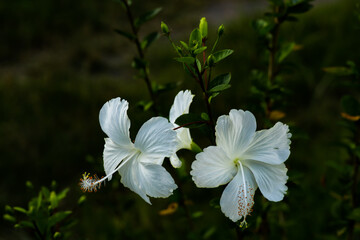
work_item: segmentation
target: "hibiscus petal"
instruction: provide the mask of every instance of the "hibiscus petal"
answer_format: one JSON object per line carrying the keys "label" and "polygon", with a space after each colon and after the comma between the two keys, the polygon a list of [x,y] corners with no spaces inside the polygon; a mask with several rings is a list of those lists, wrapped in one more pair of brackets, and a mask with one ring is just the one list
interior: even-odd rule
{"label": "hibiscus petal", "polygon": [[169,197],[177,187],[171,175],[167,172],[165,168],[160,165],[154,164],[145,164],[140,162],[139,167],[140,184],[145,190],[147,195],[151,196],[149,197],[164,198]]}
{"label": "hibiscus petal", "polygon": [[234,176],[237,170],[234,161],[228,157],[224,151],[219,147],[215,146],[211,146],[204,149],[204,151],[196,155],[196,160],[192,164],[192,170],[190,173],[194,182],[198,187],[211,188],[228,183]]}
{"label": "hibiscus petal", "polygon": [[[180,116],[184,114],[189,113],[189,108],[194,96],[190,93],[192,92],[188,90],[184,91],[180,91],[176,96],[174,100],[174,102],[170,110],[169,118],[170,122],[174,124],[174,128],[179,126],[175,124],[175,120]],[[189,129],[187,128],[181,128],[176,130],[177,134],[178,142],[177,150],[182,149],[190,149],[191,147],[192,140]]]}
{"label": "hibiscus petal", "polygon": [[170,159],[171,165],[175,168],[180,168],[182,164],[182,163],[178,157],[176,153],[174,154],[170,157]]}
{"label": "hibiscus petal", "polygon": [[257,186],[253,175],[247,167],[242,166],[243,172],[239,165],[238,171],[236,175],[233,179],[226,187],[221,197],[220,202],[221,209],[224,214],[234,222],[238,221],[243,217],[245,221],[246,216],[250,214],[254,203],[253,199]]}
{"label": "hibiscus petal", "polygon": [[126,146],[119,145],[115,143],[109,138],[105,138],[105,143],[103,155],[104,163],[104,167],[106,175],[109,175],[108,180],[110,181],[112,177],[112,174],[110,175],[119,165],[123,160],[125,158],[130,155],[131,155],[134,150],[133,148],[130,148]]}
{"label": "hibiscus petal", "polygon": [[249,159],[263,162],[265,163],[278,165],[286,161],[290,154],[290,140],[291,134],[287,125],[279,122],[269,129],[256,132],[254,137],[251,143],[248,148],[243,154],[242,159]]}
{"label": "hibiscus petal", "polygon": [[102,129],[112,141],[119,145],[131,145],[130,134],[129,136],[130,121],[127,115],[128,106],[128,102],[119,98],[114,98],[104,104],[100,111],[99,115],[99,119],[100,123]]}
{"label": "hibiscus petal", "polygon": [[237,110],[232,109],[229,114],[229,116],[225,115],[219,117],[217,121],[216,128],[216,144],[224,149],[228,153],[230,158],[238,158],[241,154],[248,146],[252,140],[255,133],[256,127],[256,121],[254,116],[251,112],[247,111]]}
{"label": "hibiscus petal", "polygon": [[175,152],[177,144],[176,137],[176,132],[172,129],[173,125],[166,119],[162,117],[154,117],[149,120],[143,124],[138,133],[135,140],[135,147],[140,150],[143,154],[151,156],[155,158],[159,159],[159,157],[169,157]]}
{"label": "hibiscus petal", "polygon": [[121,176],[121,181],[125,186],[129,188],[143,198],[147,203],[151,204],[148,196],[155,197],[160,197],[165,198],[171,195],[173,191],[177,188],[177,186],[174,181],[170,174],[162,166],[155,164],[148,164],[140,161],[139,154],[132,159],[125,163],[124,166],[119,169],[119,172]]}
{"label": "hibiscus petal", "polygon": [[141,197],[148,203],[151,204],[149,197],[146,195],[146,191],[140,183],[140,173],[139,166],[138,155],[139,154],[135,155],[130,159],[119,169],[119,173],[121,176],[121,181],[123,185],[127,187],[131,190],[136,193]]}
{"label": "hibiscus petal", "polygon": [[247,161],[243,161],[246,166],[250,169],[253,174],[261,192],[268,200],[277,202],[282,200],[287,190],[286,182],[288,178],[287,173],[287,169],[283,163],[278,165],[272,165],[261,162],[248,160]]}
{"label": "hibiscus petal", "polygon": [[185,91],[180,91],[176,96],[174,100],[174,102],[170,110],[169,119],[171,123],[175,123],[175,120],[180,116],[184,114],[189,112],[189,108],[194,96],[194,95],[191,94],[191,91],[187,90]]}

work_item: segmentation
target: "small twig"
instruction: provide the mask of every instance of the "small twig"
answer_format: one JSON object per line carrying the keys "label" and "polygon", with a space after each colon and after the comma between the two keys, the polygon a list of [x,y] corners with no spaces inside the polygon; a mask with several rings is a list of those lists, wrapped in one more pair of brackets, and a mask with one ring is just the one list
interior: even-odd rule
{"label": "small twig", "polygon": [[[139,57],[143,62],[145,59],[144,53],[143,51],[139,40],[138,31],[134,23],[134,19],[128,3],[127,0],[122,0],[125,6],[128,18],[130,23],[131,29],[135,37],[134,41],[138,52]],[[148,68],[146,64],[145,65],[142,69],[143,69],[144,79],[146,83],[151,99],[153,102],[153,110],[156,115],[158,115],[158,111],[156,105],[157,101],[157,97],[154,93],[152,87],[151,81],[148,74]]]}

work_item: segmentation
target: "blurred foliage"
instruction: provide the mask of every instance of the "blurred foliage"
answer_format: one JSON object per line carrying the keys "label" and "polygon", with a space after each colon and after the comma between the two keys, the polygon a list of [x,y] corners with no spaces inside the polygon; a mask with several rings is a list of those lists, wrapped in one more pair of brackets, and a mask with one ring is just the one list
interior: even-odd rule
{"label": "blurred foliage", "polygon": [[[58,193],[45,187],[42,187],[38,194],[38,196],[31,199],[28,204],[28,209],[20,207],[12,207],[6,204],[5,210],[7,213],[3,215],[4,220],[7,220],[8,222],[15,223],[14,228],[21,228],[27,230],[32,236],[32,237],[40,240],[49,239],[68,239],[71,235],[71,228],[76,224],[76,220],[72,217],[73,211],[60,211],[59,208],[70,189],[67,188]],[[33,189],[33,184],[27,180],[26,185],[32,192]],[[85,201],[86,197],[82,196],[78,201],[79,206]],[[53,189],[57,186],[54,180],[51,185]],[[19,213],[23,216],[18,217]]]}
{"label": "blurred foliage", "polygon": [[[103,134],[98,123],[98,112],[104,102],[119,95],[131,102],[147,99],[148,93],[141,79],[134,79],[130,64],[136,51],[131,42],[117,36],[113,29],[131,32],[126,16],[117,2],[107,1],[91,2],[75,1],[17,0],[0,3],[0,119],[0,165],[2,172],[0,205],[25,206],[34,195],[33,191],[25,190],[23,183],[30,179],[35,186],[46,185],[56,178],[60,189],[70,187],[71,192],[64,201],[66,209],[81,196],[77,183],[83,171],[89,169],[102,173]],[[242,233],[244,239],[258,239],[266,230],[270,239],[347,239],[350,223],[354,222],[354,237],[359,236],[358,209],[351,206],[352,158],[359,142],[354,140],[354,126],[359,123],[343,119],[340,114],[345,111],[354,118],[353,113],[342,108],[341,102],[355,102],[349,98],[340,100],[346,94],[359,101],[358,63],[359,18],[356,0],[335,1],[314,1],[314,9],[303,15],[290,14],[299,19],[295,22],[284,21],[278,36],[282,54],[275,56],[282,66],[281,86],[287,90],[286,97],[275,109],[285,114],[281,120],[292,125],[293,139],[290,158],[286,163],[289,170],[288,194],[282,203],[270,203],[262,199],[261,194],[255,194],[254,214],[248,218],[249,229],[259,229],[256,236],[246,228]],[[151,207],[120,184],[118,176],[95,194],[87,194],[88,201],[76,217],[78,224],[72,230],[71,239],[108,239],[112,238],[135,239],[235,239],[235,229],[217,207],[222,189],[196,189],[188,174],[194,154],[185,151],[178,154],[186,159],[179,173],[187,205],[170,208],[172,202],[180,202],[178,191],[170,199],[155,199]],[[215,29],[226,18],[224,35],[218,45],[220,49],[233,49],[234,53],[215,68],[213,76],[231,71],[231,89],[212,100],[214,119],[234,108],[251,109],[259,120],[264,114],[263,108],[258,108],[262,93],[253,88],[260,79],[267,79],[268,55],[264,54],[264,42],[253,28],[253,20],[272,18],[264,13],[267,1],[171,1],[152,1],[142,2],[134,0],[132,6],[135,17],[161,6],[163,10],[140,32],[141,39],[156,30],[160,31],[161,20],[167,23],[170,32],[176,29],[175,39],[186,39],[200,17],[205,16],[208,21],[208,42],[211,47],[217,36]],[[188,77],[172,59],[174,54],[165,38],[158,38],[145,53],[150,57],[151,76],[158,84],[157,89],[171,81],[177,89],[162,94],[158,99],[161,112],[167,112],[178,89],[196,89],[196,82],[185,81]],[[0,239],[28,239],[28,235],[2,219],[0,225]],[[129,109],[133,129],[138,129],[152,114],[135,107]],[[256,214],[264,210],[268,213],[268,229],[260,229],[262,216]],[[191,111],[200,112],[204,109],[202,99],[195,99]],[[185,208],[190,211],[193,227],[188,224]],[[202,148],[209,142],[201,138],[195,140]],[[171,214],[160,215],[161,210],[168,210]],[[199,129],[191,129],[196,137]],[[343,64],[353,58],[353,64]],[[355,76],[347,76],[348,72],[354,72]]]}

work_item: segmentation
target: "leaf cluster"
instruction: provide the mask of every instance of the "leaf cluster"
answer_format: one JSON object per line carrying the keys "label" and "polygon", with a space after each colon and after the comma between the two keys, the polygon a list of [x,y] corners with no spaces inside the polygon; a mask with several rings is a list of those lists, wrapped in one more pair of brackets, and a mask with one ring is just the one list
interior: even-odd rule
{"label": "leaf cluster", "polygon": [[[69,187],[59,192],[51,190],[46,187],[42,187],[37,196],[31,199],[28,203],[28,207],[26,208],[16,206],[12,207],[7,205],[5,208],[5,213],[2,217],[9,222],[13,223],[15,228],[19,228],[24,229],[31,233],[37,239],[67,239],[70,235],[70,228],[76,224],[76,223],[72,217],[73,212],[69,210],[60,210],[59,208],[69,192]],[[85,201],[85,197],[83,195],[78,202],[79,205]],[[31,182],[27,182],[28,188],[33,188]],[[51,188],[55,188],[56,183],[54,181]]]}

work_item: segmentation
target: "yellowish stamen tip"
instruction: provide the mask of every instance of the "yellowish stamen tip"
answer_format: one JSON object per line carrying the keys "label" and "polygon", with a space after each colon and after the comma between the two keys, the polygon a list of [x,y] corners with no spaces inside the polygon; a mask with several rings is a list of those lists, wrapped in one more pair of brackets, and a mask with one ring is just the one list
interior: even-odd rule
{"label": "yellowish stamen tip", "polygon": [[101,187],[101,183],[97,181],[99,181],[99,179],[96,174],[92,176],[90,176],[90,173],[86,173],[82,174],[82,178],[80,178],[80,182],[79,183],[80,187],[83,192],[96,192]]}

